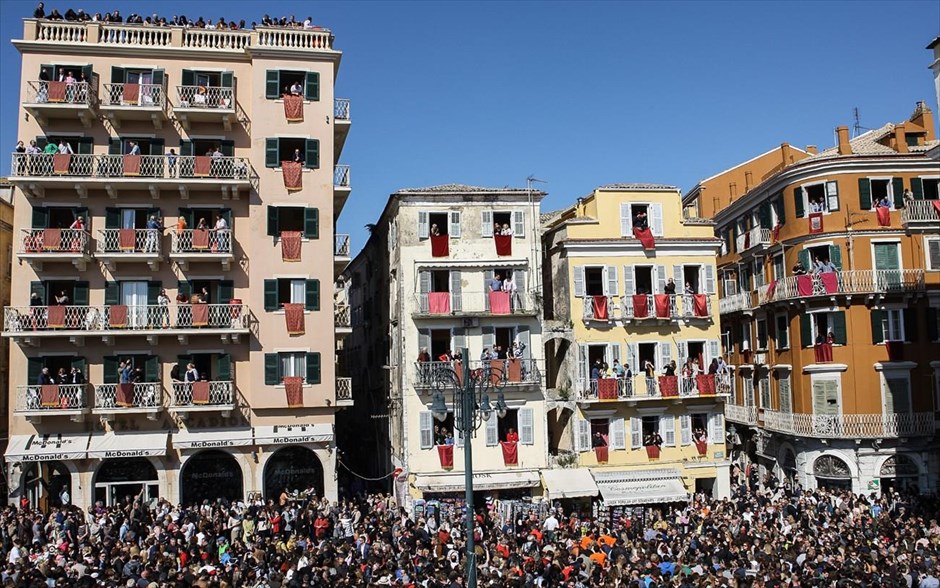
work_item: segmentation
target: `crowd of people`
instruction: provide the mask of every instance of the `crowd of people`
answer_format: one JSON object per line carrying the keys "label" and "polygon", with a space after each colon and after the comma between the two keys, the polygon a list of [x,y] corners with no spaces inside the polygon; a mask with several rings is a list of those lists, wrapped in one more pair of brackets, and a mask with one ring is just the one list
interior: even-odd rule
{"label": "crowd of people", "polygon": [[237,22],[220,16],[214,23],[211,18],[207,19],[200,16],[194,20],[183,15],[174,15],[169,18],[154,13],[148,16],[133,13],[124,18],[119,10],[103,13],[90,14],[81,9],[75,10],[69,7],[63,15],[57,8],[46,13],[44,2],[39,2],[33,14],[33,18],[53,21],[80,22],[123,23],[134,25],[157,26],[163,27],[172,26],[218,30],[241,30],[249,28],[253,29],[260,27],[275,28],[287,28],[311,30],[323,30],[314,24],[311,16],[299,21],[295,16],[272,17],[266,13],[259,22],[253,21],[249,27],[244,19]]}
{"label": "crowd of people", "polygon": [[[566,587],[622,586],[632,588],[850,587],[938,588],[939,552],[938,499],[909,493],[864,496],[841,490],[804,490],[786,485],[750,489],[740,484],[730,499],[716,500],[697,493],[687,505],[661,506],[606,523],[555,504],[543,514],[507,515],[488,501],[473,513],[476,562],[480,587]],[[110,507],[99,502],[84,512],[70,505],[67,491],[58,495],[62,505],[44,513],[25,500],[0,512],[4,565],[0,575],[4,586],[125,586],[129,588],[204,587],[405,586],[431,588],[463,587],[466,537],[463,509],[412,516],[382,493],[334,502],[285,490],[276,498],[174,505],[165,500],[145,501],[129,495]]]}

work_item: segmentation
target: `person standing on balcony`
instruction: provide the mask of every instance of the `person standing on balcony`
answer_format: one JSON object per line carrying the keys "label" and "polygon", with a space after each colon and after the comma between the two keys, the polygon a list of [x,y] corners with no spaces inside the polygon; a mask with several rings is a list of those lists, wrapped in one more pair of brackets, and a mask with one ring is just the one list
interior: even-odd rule
{"label": "person standing on balcony", "polygon": [[199,373],[193,363],[188,363],[186,371],[184,377],[185,382],[191,384],[195,382],[199,381]]}
{"label": "person standing on balcony", "polygon": [[86,382],[85,376],[82,370],[77,367],[72,367],[71,372],[69,378],[69,383],[75,385],[80,385]]}
{"label": "person standing on balcony", "polygon": [[60,139],[57,149],[59,154],[75,154],[70,144],[64,139]]}
{"label": "person standing on balcony", "polygon": [[169,310],[168,308],[170,301],[165,289],[162,288],[157,298],[158,307],[157,320],[157,324],[159,324],[160,328],[169,328]]}
{"label": "person standing on balcony", "polygon": [[141,151],[139,146],[137,142],[133,141],[129,141],[128,146],[129,144],[128,155],[141,155]]}
{"label": "person standing on balcony", "polygon": [[664,288],[664,293],[671,296],[676,294],[676,286],[673,278],[669,278]]}
{"label": "person standing on balcony", "polygon": [[836,267],[832,264],[831,260],[827,259],[823,262],[819,257],[815,257],[815,273],[833,273],[836,271]]}
{"label": "person standing on balcony", "polygon": [[905,189],[903,192],[903,201],[906,207],[912,202],[913,202],[914,198],[912,191],[909,189]]}
{"label": "person standing on balcony", "polygon": [[57,305],[62,306],[67,306],[70,301],[68,296],[65,290],[61,290],[59,294],[55,296],[55,301]]}
{"label": "person standing on balcony", "polygon": [[160,222],[154,214],[149,216],[146,226],[147,232],[145,252],[154,253],[158,251],[158,243],[159,237],[162,233],[163,228]]}
{"label": "person standing on balcony", "polygon": [[168,170],[170,177],[177,177],[177,164],[178,156],[175,150],[171,148],[167,156]]}
{"label": "person standing on balcony", "polygon": [[693,299],[695,291],[690,282],[686,282],[684,289],[684,310],[686,316],[691,316],[693,309]]}
{"label": "person standing on balcony", "polygon": [[215,228],[218,251],[223,253],[228,252],[229,246],[229,228],[225,219],[221,214],[216,216]]}
{"label": "person standing on balcony", "polygon": [[[498,292],[502,290],[502,277],[500,273],[496,273],[494,278],[490,279],[488,284],[491,292]],[[435,224],[432,229],[436,227]]]}
{"label": "person standing on balcony", "polygon": [[511,312],[522,309],[521,301],[514,278],[512,273],[508,273],[502,284],[502,291],[509,293],[510,299],[510,306]]}
{"label": "person standing on balcony", "polygon": [[805,275],[807,272],[807,270],[800,260],[793,266],[792,271],[793,275]]}

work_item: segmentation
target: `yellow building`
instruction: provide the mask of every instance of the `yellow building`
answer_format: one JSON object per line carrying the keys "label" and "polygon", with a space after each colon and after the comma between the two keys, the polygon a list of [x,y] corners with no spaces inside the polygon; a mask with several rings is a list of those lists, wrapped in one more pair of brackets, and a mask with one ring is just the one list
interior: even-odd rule
{"label": "yellow building", "polygon": [[[606,506],[685,500],[688,492],[709,491],[720,497],[729,495],[729,468],[724,441],[723,406],[732,382],[725,374],[707,374],[720,357],[715,260],[720,244],[709,221],[684,217],[677,187],[645,184],[617,184],[600,187],[564,211],[543,215],[546,364],[547,384],[556,402],[549,414],[550,448],[556,465],[573,463],[591,470]],[[621,370],[623,377],[604,377],[597,372]],[[639,237],[646,226],[653,242],[644,244]],[[658,452],[650,443],[657,434],[663,439]]]}

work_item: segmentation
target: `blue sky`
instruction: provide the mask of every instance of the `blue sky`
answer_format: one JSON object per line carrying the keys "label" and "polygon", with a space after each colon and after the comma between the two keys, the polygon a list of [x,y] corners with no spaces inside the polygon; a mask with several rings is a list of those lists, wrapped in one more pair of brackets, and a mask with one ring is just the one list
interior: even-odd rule
{"label": "blue sky", "polygon": [[[344,55],[336,95],[351,98],[353,127],[341,159],[352,166],[352,193],[337,230],[353,234],[356,251],[367,237],[363,225],[374,222],[389,193],[401,188],[454,182],[494,186],[522,186],[530,173],[548,181],[544,210],[562,207],[602,183],[644,181],[670,183],[687,190],[698,180],[785,142],[832,146],[834,126],[853,124],[852,109],[858,106],[865,128],[905,119],[921,98],[937,111],[926,45],[940,33],[940,2],[484,2],[358,2],[122,1],[50,0],[46,8],[122,11],[213,18],[260,20],[259,6],[277,15],[313,16],[315,22],[331,28]],[[18,54],[9,41],[22,35],[20,18],[31,15],[36,2],[0,0],[0,76],[0,142],[11,151],[16,140]],[[0,174],[9,172],[9,158],[2,157]]]}

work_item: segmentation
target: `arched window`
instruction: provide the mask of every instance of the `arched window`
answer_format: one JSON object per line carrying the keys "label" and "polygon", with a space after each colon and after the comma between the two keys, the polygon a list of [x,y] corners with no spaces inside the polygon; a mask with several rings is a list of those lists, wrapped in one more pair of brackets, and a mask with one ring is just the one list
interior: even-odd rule
{"label": "arched window", "polygon": [[851,480],[851,472],[845,461],[833,455],[823,455],[816,459],[813,467],[814,475],[818,478],[823,478],[829,480]]}
{"label": "arched window", "polygon": [[219,498],[223,498],[227,500],[239,500],[243,498],[243,480],[242,471],[236,459],[228,452],[221,450],[207,450],[199,452],[187,459],[180,473],[180,500],[183,505],[190,505],[199,504],[204,500],[214,501]]}
{"label": "arched window", "polygon": [[305,447],[299,446],[287,446],[276,451],[267,461],[264,468],[264,492],[265,498],[276,499],[285,488],[291,491],[297,490],[303,492],[312,488],[318,496],[323,496],[323,468],[319,459],[313,451]]}
{"label": "arched window", "polygon": [[902,454],[897,454],[887,459],[881,467],[880,473],[880,477],[894,478],[905,477],[915,477],[919,476],[919,468],[909,456]]}

